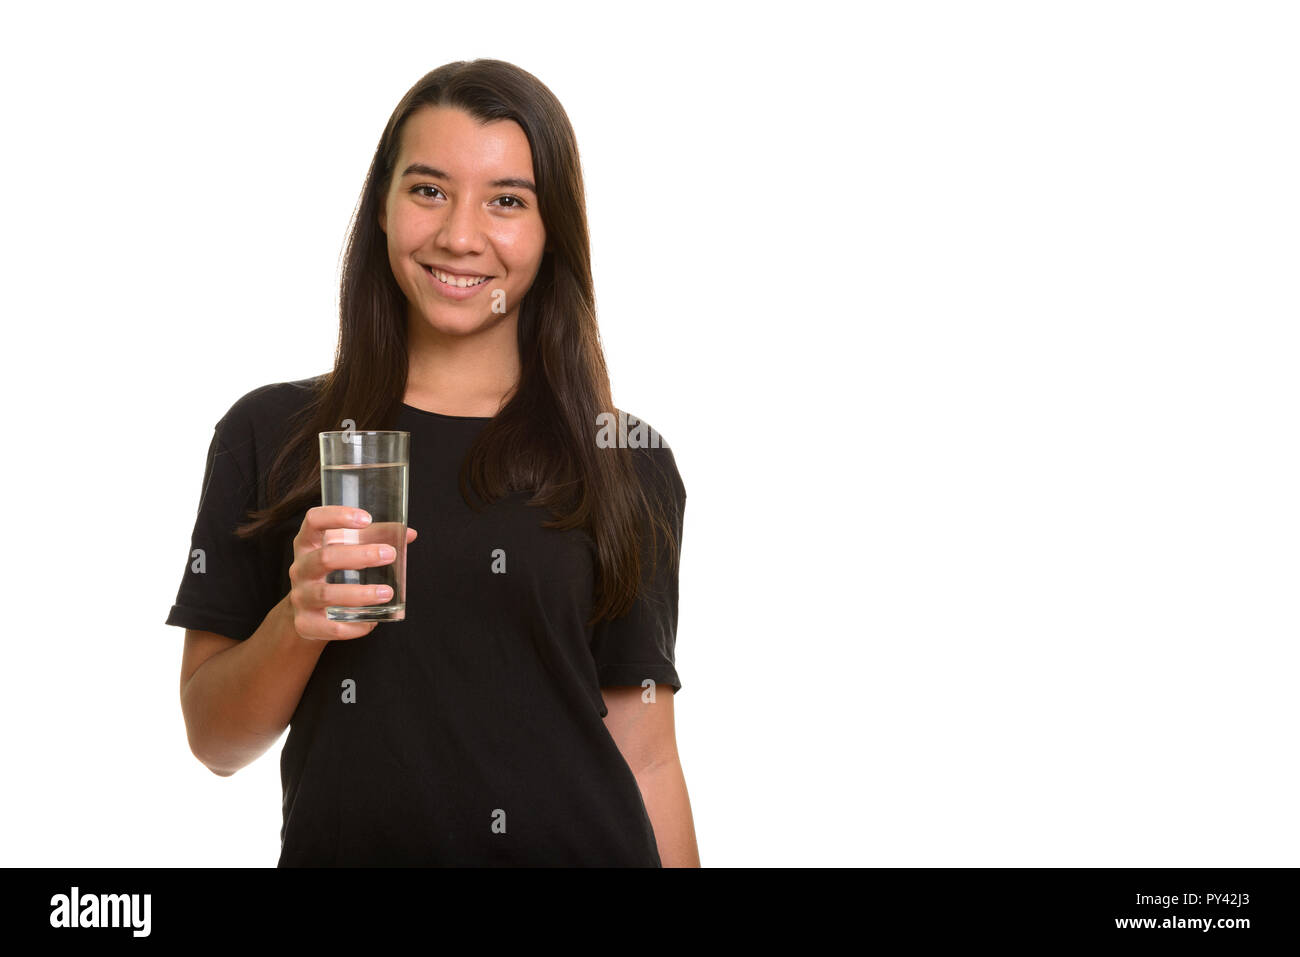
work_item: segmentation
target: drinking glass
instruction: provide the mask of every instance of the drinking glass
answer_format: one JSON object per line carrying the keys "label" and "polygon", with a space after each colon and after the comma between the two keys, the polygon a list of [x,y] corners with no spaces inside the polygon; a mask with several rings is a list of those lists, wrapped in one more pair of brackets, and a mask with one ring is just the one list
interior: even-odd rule
{"label": "drinking glass", "polygon": [[387,603],[363,606],[327,606],[326,618],[337,621],[403,621],[405,616],[406,543],[408,494],[409,432],[344,430],[319,433],[321,465],[322,505],[338,505],[363,509],[371,515],[372,523],[360,529],[332,529],[326,532],[325,543],[366,544],[390,544],[396,551],[396,560],[383,565],[355,570],[331,570],[326,577],[327,584],[389,585],[393,595]]}

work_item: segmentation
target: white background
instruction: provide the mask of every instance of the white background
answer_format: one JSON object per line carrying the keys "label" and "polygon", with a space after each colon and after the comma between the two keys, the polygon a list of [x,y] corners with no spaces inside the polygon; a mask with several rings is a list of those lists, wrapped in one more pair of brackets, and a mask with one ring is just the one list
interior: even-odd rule
{"label": "white background", "polygon": [[655,3],[633,13],[616,4],[65,4],[8,9],[2,36],[5,486],[2,864],[52,866],[275,865],[280,823],[279,745],[231,778],[214,777],[189,753],[177,694],[183,630],[162,624],[182,577],[212,424],[248,389],[326,371],[336,342],[339,255],[368,164],[390,110],[420,75],[449,60],[496,56],[535,73],[568,109],[586,173],[599,312],[617,405],[643,416],[671,443],[688,492],[680,591],[678,735],[703,865],[1296,866],[1297,578],[1300,562],[1296,265],[1300,249],[1299,18],[1288,3],[1091,3]]}

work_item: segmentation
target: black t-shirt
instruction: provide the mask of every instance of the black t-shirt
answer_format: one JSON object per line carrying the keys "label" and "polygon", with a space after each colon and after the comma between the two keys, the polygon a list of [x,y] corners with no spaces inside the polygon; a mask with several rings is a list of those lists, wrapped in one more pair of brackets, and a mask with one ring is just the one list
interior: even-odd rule
{"label": "black t-shirt", "polygon": [[[327,642],[290,722],[280,761],[283,795],[280,866],[434,865],[661,866],[655,838],[635,777],[602,720],[607,713],[599,688],[653,680],[660,695],[680,688],[674,660],[677,613],[677,565],[663,558],[628,615],[587,627],[595,596],[596,547],[586,531],[545,529],[546,509],[527,506],[528,493],[514,493],[475,514],[461,498],[457,474],[472,441],[490,419],[445,416],[403,405],[395,428],[410,431],[409,523],[420,535],[408,548],[406,621],[381,623],[367,637]],[[287,418],[307,402],[314,379],[266,385],[241,397],[215,426],[187,566],[166,623],[246,640],[288,591],[293,542],[306,510],[265,537],[242,542],[232,533],[250,508],[266,506],[265,473],[288,435]],[[679,543],[686,494],[670,448],[631,449],[641,475],[668,493]]]}

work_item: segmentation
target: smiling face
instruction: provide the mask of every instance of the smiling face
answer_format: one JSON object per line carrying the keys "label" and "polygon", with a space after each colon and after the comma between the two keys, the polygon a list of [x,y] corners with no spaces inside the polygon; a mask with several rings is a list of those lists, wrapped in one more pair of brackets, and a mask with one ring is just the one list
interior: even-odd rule
{"label": "smiling face", "polygon": [[521,126],[509,119],[482,124],[467,113],[451,107],[423,107],[412,114],[403,126],[399,153],[378,221],[385,234],[392,273],[409,302],[408,322],[425,322],[440,334],[469,335],[502,322],[517,321],[519,304],[536,276],[544,252],[546,236],[538,209],[530,146]]}

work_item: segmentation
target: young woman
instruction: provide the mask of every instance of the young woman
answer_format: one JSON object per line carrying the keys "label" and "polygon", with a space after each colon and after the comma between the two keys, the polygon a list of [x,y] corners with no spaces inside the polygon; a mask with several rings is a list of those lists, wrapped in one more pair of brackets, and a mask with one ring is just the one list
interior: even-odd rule
{"label": "young woman", "polygon": [[[289,727],[281,758],[283,800],[280,865],[498,865],[699,866],[693,827],[673,726],[679,552],[686,492],[670,449],[647,424],[614,408],[598,334],[581,172],[574,134],[560,102],[531,74],[499,60],[444,65],[421,79],[396,107],[378,144],[352,227],[342,274],[340,329],[334,369],[316,378],[265,385],[241,397],[215,426],[186,573],[166,623],[186,628],[180,695],[191,749],[212,772],[228,776],[260,756]],[[405,621],[382,624],[327,621],[326,605],[373,605],[388,597],[369,586],[326,583],[328,572],[392,563],[376,546],[337,544],[330,530],[362,527],[369,516],[350,508],[321,506],[317,433],[350,427],[403,430],[411,432]]]}

